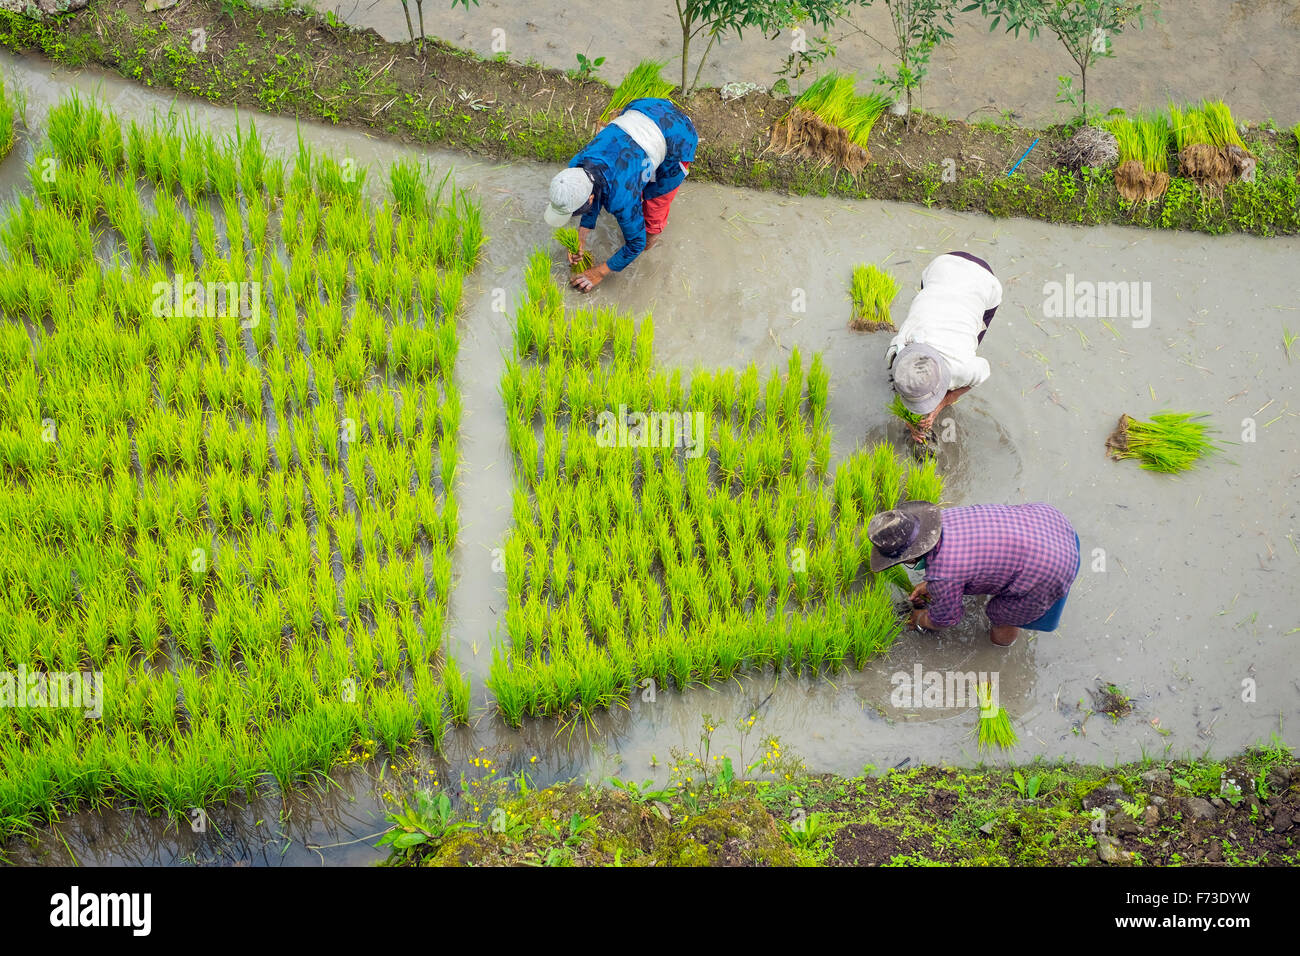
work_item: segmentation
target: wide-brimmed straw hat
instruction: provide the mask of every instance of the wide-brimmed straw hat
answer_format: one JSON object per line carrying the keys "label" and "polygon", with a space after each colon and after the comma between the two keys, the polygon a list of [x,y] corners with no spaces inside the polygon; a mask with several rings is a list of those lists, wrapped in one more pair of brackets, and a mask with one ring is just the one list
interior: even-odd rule
{"label": "wide-brimmed straw hat", "polygon": [[931,551],[939,541],[941,530],[941,513],[939,508],[930,502],[915,500],[901,502],[898,508],[878,513],[872,517],[868,527],[868,537],[872,544],[870,566],[871,572],[878,572],[897,564],[914,561]]}

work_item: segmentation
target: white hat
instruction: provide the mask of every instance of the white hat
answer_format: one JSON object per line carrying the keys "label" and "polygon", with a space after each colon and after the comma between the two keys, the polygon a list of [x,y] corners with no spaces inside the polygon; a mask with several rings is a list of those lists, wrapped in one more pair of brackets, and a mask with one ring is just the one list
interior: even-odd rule
{"label": "white hat", "polygon": [[947,363],[936,350],[922,343],[909,343],[897,354],[893,366],[892,374],[894,387],[906,408],[916,414],[925,415],[934,410],[948,390],[951,378]]}
{"label": "white hat", "polygon": [[556,174],[550,183],[549,192],[549,204],[544,214],[545,221],[554,228],[566,225],[575,211],[587,202],[593,191],[593,184],[588,174],[579,167],[569,167]]}

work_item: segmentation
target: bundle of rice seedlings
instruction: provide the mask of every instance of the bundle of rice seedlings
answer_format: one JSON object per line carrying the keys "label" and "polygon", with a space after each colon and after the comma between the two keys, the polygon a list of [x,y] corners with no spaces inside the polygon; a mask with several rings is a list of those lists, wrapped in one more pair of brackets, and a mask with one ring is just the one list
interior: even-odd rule
{"label": "bundle of rice seedlings", "polygon": [[581,253],[581,259],[579,263],[570,265],[571,272],[575,273],[582,272],[591,267],[593,263],[593,258],[590,251],[582,249],[577,229],[573,227],[561,227],[555,231],[555,238],[569,254],[574,255]]}
{"label": "bundle of rice seedlings", "polygon": [[891,274],[872,265],[859,265],[854,268],[851,285],[851,296],[853,303],[853,315],[850,322],[850,328],[860,331],[896,330],[890,315],[890,307],[899,290],[898,284]]}
{"label": "bundle of rice seedlings", "polygon": [[1110,121],[1106,126],[1116,139],[1119,163],[1115,172],[1116,188],[1124,198],[1132,202],[1154,200],[1165,193],[1169,183],[1167,152],[1169,130],[1167,121],[1163,115],[1153,115],[1135,120],[1123,117]]}
{"label": "bundle of rice seedlings", "polygon": [[661,78],[661,70],[667,63],[660,61],[644,60],[631,70],[614,90],[609,103],[600,118],[602,123],[606,123],[624,109],[631,101],[641,98],[668,98],[675,88],[674,84]]}
{"label": "bundle of rice seedlings", "polygon": [[834,164],[857,176],[871,159],[867,144],[873,124],[890,105],[890,99],[877,92],[861,98],[855,94],[855,76],[831,71],[818,79],[798,98],[790,111],[772,127],[769,148],[785,155],[793,153],[804,158],[818,159],[823,165]]}
{"label": "bundle of rice seedlings", "polygon": [[1011,724],[1005,708],[993,707],[991,685],[985,682],[978,685],[977,692],[980,714],[977,730],[978,747],[982,752],[995,745],[1004,750],[1014,747],[1018,742],[1018,738]]}
{"label": "bundle of rice seedlings", "polygon": [[1193,468],[1202,457],[1221,450],[1217,442],[1209,437],[1209,426],[1198,420],[1206,415],[1199,413],[1185,413],[1163,412],[1152,416],[1151,421],[1145,422],[1122,415],[1116,428],[1106,441],[1107,452],[1115,460],[1134,458],[1141,460],[1143,469],[1166,473],[1177,473]]}
{"label": "bundle of rice seedlings", "polygon": [[887,409],[890,413],[912,427],[917,426],[925,416],[913,412],[904,405],[900,396],[895,394],[892,401]]}
{"label": "bundle of rice seedlings", "polygon": [[1225,150],[1215,143],[1210,133],[1206,115],[1202,110],[1192,107],[1183,110],[1171,104],[1170,109],[1172,137],[1178,157],[1181,171],[1203,188],[1217,191],[1234,177],[1233,165]]}
{"label": "bundle of rice seedlings", "polygon": [[1201,100],[1200,109],[1210,141],[1219,148],[1232,167],[1232,171],[1236,178],[1248,182],[1254,181],[1257,159],[1247,148],[1238,131],[1228,106],[1222,101]]}

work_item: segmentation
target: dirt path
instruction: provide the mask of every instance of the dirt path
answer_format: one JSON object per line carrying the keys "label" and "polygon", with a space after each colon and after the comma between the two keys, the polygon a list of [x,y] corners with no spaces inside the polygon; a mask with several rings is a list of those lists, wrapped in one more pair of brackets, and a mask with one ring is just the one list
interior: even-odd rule
{"label": "dirt path", "polygon": [[[1170,99],[1224,98],[1239,116],[1259,121],[1270,117],[1288,126],[1300,121],[1300,71],[1293,54],[1300,45],[1300,6],[1292,0],[1178,0],[1164,3],[1163,22],[1119,37],[1113,59],[1099,63],[1089,77],[1089,94],[1098,104],[1129,109],[1164,108]],[[504,0],[481,0],[478,8],[448,10],[445,2],[425,3],[425,32],[491,58],[503,43],[512,60],[572,70],[578,54],[607,57],[600,74],[615,83],[641,59],[671,60],[669,75],[679,71],[680,31],[672,4],[666,0],[569,0],[562,4],[522,4]],[[1065,108],[1056,104],[1057,75],[1071,73],[1074,65],[1055,37],[1028,38],[989,32],[985,20],[974,13],[957,15],[953,39],[936,51],[921,106],[960,119],[996,118],[1008,110],[1019,123],[1044,124],[1064,119]],[[770,87],[789,53],[790,36],[772,40],[748,32],[742,41],[732,37],[717,45],[700,77],[705,86],[744,80]],[[860,73],[864,85],[886,59],[881,44],[892,34],[888,14],[882,3],[854,11],[848,23],[830,32],[836,51],[834,67]],[[335,11],[346,23],[372,28],[391,42],[409,37],[401,5],[393,0],[323,0],[316,9]]]}

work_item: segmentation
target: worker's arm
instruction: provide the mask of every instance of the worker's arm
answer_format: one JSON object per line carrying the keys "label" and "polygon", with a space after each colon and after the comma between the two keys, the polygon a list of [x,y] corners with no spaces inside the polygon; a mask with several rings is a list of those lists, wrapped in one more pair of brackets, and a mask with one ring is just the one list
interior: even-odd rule
{"label": "worker's arm", "polygon": [[958,581],[935,580],[927,578],[925,582],[929,603],[925,609],[914,611],[912,615],[913,622],[926,629],[936,630],[954,626],[962,619],[962,583]]}
{"label": "worker's arm", "polygon": [[620,272],[644,250],[647,241],[639,191],[630,201],[625,197],[620,197],[619,206],[609,208],[618,222],[624,237],[624,245],[604,263],[596,265],[572,278],[569,283],[580,291],[589,292],[612,272]]}
{"label": "worker's arm", "polygon": [[969,391],[974,386],[966,386],[961,388],[949,390],[936,408],[922,419],[915,428],[923,433],[933,428],[934,422],[940,412],[945,408],[955,403],[957,399]]}

